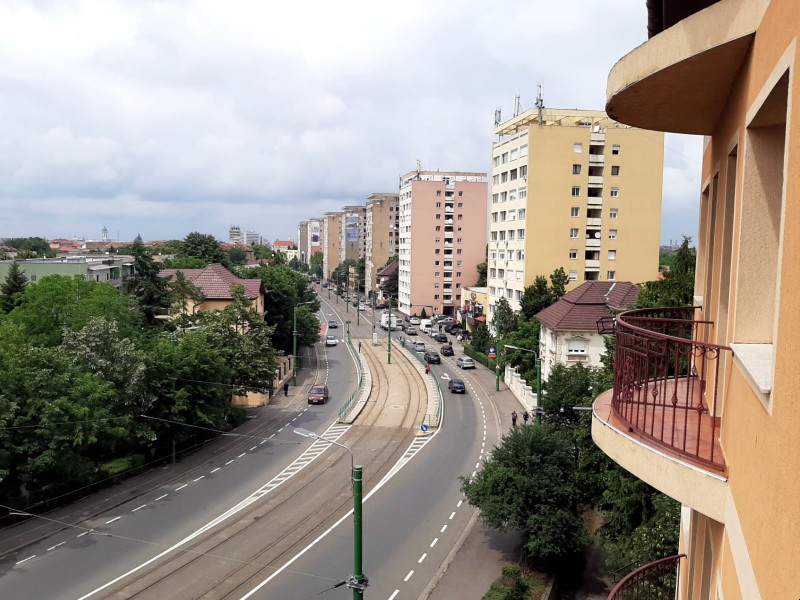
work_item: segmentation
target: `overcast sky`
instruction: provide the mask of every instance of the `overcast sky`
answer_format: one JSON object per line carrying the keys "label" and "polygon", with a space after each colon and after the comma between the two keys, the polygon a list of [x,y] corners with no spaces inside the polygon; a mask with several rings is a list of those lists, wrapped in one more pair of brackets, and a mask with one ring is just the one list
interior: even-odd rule
{"label": "overcast sky", "polygon": [[[224,0],[129,1],[2,0],[0,16],[0,237],[26,236],[99,238],[104,224],[114,239],[175,239],[197,230],[225,240],[231,223],[260,232],[267,240],[295,238],[297,221],[364,200],[369,193],[397,191],[398,176],[413,169],[419,159],[425,169],[488,171],[495,109],[502,108],[503,121],[512,116],[514,95],[520,94],[523,110],[533,106],[537,82],[543,82],[545,106],[553,108],[603,109],[608,72],[616,61],[646,39],[646,0],[478,0],[330,1],[280,2]],[[666,136],[662,241],[696,235],[702,139],[698,137]]]}

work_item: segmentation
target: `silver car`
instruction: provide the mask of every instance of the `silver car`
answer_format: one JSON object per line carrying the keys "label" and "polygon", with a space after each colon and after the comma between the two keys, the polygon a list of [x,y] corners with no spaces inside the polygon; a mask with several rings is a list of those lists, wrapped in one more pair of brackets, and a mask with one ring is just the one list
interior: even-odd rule
{"label": "silver car", "polygon": [[473,359],[465,356],[460,356],[456,361],[456,366],[462,369],[475,369],[475,363]]}

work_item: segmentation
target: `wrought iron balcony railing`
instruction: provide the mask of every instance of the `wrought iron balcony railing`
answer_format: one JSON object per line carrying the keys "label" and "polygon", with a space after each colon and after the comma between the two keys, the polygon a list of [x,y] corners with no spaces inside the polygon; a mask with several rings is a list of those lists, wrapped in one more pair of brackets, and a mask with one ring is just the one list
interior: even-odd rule
{"label": "wrought iron balcony railing", "polygon": [[608,596],[608,600],[673,600],[675,597],[681,558],[685,558],[686,554],[678,554],[646,564],[630,573],[618,582]]}
{"label": "wrought iron balcony railing", "polygon": [[615,415],[628,425],[629,430],[674,453],[717,471],[725,471],[725,465],[718,439],[720,425],[718,395],[723,357],[732,350],[728,347],[706,342],[711,336],[714,322],[694,320],[694,307],[643,309],[624,312],[615,318],[616,344],[615,376],[612,406]]}

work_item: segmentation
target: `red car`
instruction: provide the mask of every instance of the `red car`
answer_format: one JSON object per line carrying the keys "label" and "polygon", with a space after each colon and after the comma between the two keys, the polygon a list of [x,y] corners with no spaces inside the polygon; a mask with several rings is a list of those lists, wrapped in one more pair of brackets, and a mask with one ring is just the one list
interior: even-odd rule
{"label": "red car", "polygon": [[327,402],[329,395],[329,391],[326,385],[316,385],[312,386],[308,393],[308,404],[323,404]]}

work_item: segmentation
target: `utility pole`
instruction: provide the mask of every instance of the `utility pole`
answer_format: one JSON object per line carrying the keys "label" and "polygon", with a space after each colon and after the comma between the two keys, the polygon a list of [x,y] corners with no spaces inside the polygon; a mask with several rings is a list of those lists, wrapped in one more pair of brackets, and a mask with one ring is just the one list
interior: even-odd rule
{"label": "utility pole", "polygon": [[388,315],[387,326],[388,352],[388,356],[387,360],[388,364],[391,364],[391,342],[392,320],[392,309],[391,294],[388,297]]}

